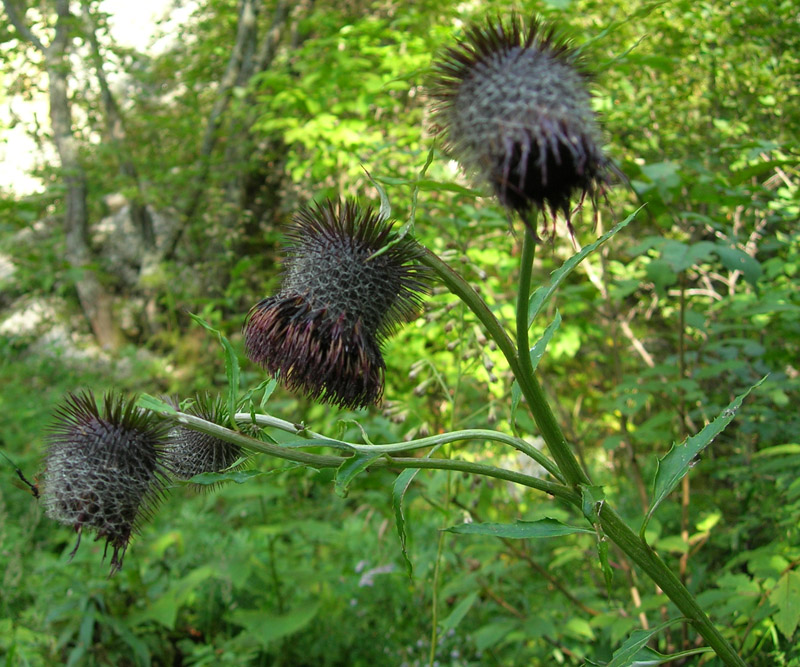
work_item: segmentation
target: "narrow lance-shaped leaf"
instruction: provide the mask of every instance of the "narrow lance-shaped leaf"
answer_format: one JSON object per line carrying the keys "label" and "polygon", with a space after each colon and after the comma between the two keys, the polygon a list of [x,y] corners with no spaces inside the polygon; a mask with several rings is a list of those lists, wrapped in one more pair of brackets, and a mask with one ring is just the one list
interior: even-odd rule
{"label": "narrow lance-shaped leaf", "polygon": [[[559,328],[561,321],[560,313],[557,310],[555,317],[545,330],[543,334],[530,350],[530,355],[533,372],[535,371],[546,350],[547,346],[555,332]],[[512,395],[511,414],[513,419],[519,404],[521,397],[521,392],[517,380],[514,380],[512,387]]]}
{"label": "narrow lance-shaped leaf", "polygon": [[662,458],[658,460],[657,470],[655,475],[653,495],[648,512],[644,519],[640,533],[643,539],[647,524],[657,508],[687,473],[695,457],[712,442],[714,438],[722,432],[734,418],[745,397],[754,389],[760,385],[767,378],[765,377],[733,400],[720,414],[715,420],[710,423],[694,436],[688,438],[681,444],[674,444],[668,453]]}
{"label": "narrow lance-shaped leaf", "polygon": [[619,649],[614,652],[612,659],[605,667],[629,667],[637,663],[637,656],[642,648],[644,648],[651,638],[665,629],[670,626],[685,620],[681,618],[666,621],[653,628],[646,630],[637,630],[632,633]]}
{"label": "narrow lance-shaped leaf", "polygon": [[528,521],[520,520],[512,524],[496,523],[469,523],[459,525],[444,529],[448,532],[471,535],[484,535],[504,538],[517,539],[544,538],[562,536],[577,533],[595,534],[592,530],[565,524],[553,518],[549,517],[534,521]]}
{"label": "narrow lance-shaped leaf", "polygon": [[359,453],[352,457],[348,458],[337,468],[334,479],[335,487],[335,492],[341,497],[346,497],[349,484],[355,477],[366,469],[373,461],[381,456],[381,453]]}
{"label": "narrow lance-shaped leaf", "polygon": [[236,411],[236,406],[239,390],[240,369],[237,355],[229,340],[223,335],[221,331],[215,328],[200,317],[192,313],[189,313],[190,317],[197,323],[210,332],[216,335],[225,353],[226,367],[226,375],[228,383],[228,411],[231,424],[234,430],[239,430],[234,418]]}
{"label": "narrow lance-shaped leaf", "polygon": [[552,296],[563,281],[580,263],[584,259],[630,223],[636,216],[641,209],[641,207],[591,244],[584,247],[577,253],[564,262],[564,264],[551,274],[551,281],[549,285],[540,287],[530,296],[528,311],[528,327],[530,325],[543,306]]}
{"label": "narrow lance-shaped leaf", "polygon": [[395,516],[396,526],[402,553],[408,576],[411,578],[413,573],[413,565],[408,556],[406,543],[407,537],[405,526],[405,518],[402,506],[403,498],[413,479],[419,471],[419,469],[408,468],[402,471],[395,480],[392,490],[392,503]]}

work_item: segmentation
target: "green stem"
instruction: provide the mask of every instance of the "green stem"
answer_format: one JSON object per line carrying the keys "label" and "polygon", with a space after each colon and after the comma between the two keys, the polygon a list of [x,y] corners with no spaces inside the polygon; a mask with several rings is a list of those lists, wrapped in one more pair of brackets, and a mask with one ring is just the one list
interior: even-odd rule
{"label": "green stem", "polygon": [[659,557],[652,548],[630,529],[620,516],[606,503],[599,513],[600,524],[605,534],[631,558],[661,589],[686,617],[690,619],[696,629],[725,665],[732,667],[747,667],[732,645],[718,631],[697,601],[672,571]]}
{"label": "green stem", "polygon": [[[532,488],[580,506],[580,497],[565,486],[520,473],[473,462],[460,460],[433,458],[392,458],[388,454],[371,462],[369,468],[389,467],[449,470],[495,478]],[[162,416],[190,429],[213,436],[252,451],[303,464],[315,468],[339,468],[349,457],[312,454],[290,447],[264,442],[193,415],[180,412],[172,412],[164,410],[159,412]]]}
{"label": "green stem", "polygon": [[[525,397],[538,428],[559,468],[569,483],[574,485],[591,483],[573,454],[544,394],[532,367],[528,330],[529,297],[536,242],[530,230],[525,228],[520,269],[516,317],[516,332],[520,371],[515,376]],[[530,224],[534,229],[537,221],[533,219]]]}
{"label": "green stem", "polygon": [[[498,345],[517,381],[540,431],[559,468],[568,482],[574,486],[589,484],[589,479],[570,450],[562,431],[533,372],[529,354],[528,329],[528,307],[535,243],[527,229],[523,247],[517,308],[517,348],[511,341],[506,332],[477,293],[454,271],[432,252],[426,249],[421,261],[436,272],[448,288],[472,310]],[[631,530],[606,502],[600,514],[600,523],[607,536],[651,578],[692,622],[697,630],[725,664],[731,667],[745,667],[745,663],[712,623],[702,608],[676,576],[648,545]],[[580,497],[578,492],[559,487],[558,496],[580,507]]]}
{"label": "green stem", "polygon": [[379,445],[359,445],[330,438],[288,421],[269,415],[238,413],[234,416],[238,423],[255,423],[259,425],[274,428],[310,439],[309,441],[288,445],[293,447],[304,446],[327,446],[342,450],[356,451],[362,453],[373,453],[377,452],[389,454],[403,452],[456,442],[474,440],[494,441],[509,445],[532,458],[559,481],[564,481],[555,465],[537,449],[523,440],[498,431],[483,429],[467,429],[449,432],[409,441]]}
{"label": "green stem", "polygon": [[[497,344],[519,384],[522,393],[530,407],[533,417],[559,468],[568,482],[574,484],[588,483],[588,479],[573,456],[540,386],[532,371],[524,372],[523,363],[512,340],[483,300],[465,280],[429,249],[423,247],[424,251],[420,261],[434,270],[447,287],[469,307],[484,326],[487,333]],[[528,252],[527,270],[523,260],[523,271],[526,275],[521,275],[520,296],[518,303],[518,313],[524,303],[525,325],[516,329],[523,331],[527,342],[527,306],[533,257],[533,239],[527,231],[523,247],[523,259]],[[530,364],[529,348],[526,343],[524,348],[529,368]],[[527,285],[522,288],[527,279]]]}

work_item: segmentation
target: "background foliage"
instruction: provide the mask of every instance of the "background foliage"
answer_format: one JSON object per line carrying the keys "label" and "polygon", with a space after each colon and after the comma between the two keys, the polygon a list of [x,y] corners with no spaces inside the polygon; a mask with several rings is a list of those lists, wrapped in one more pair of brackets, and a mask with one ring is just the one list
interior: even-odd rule
{"label": "background foliage", "polygon": [[[66,187],[56,159],[43,158],[36,172],[45,185],[33,196],[3,191],[0,217],[0,359],[0,434],[4,450],[25,470],[37,470],[51,409],[65,392],[83,386],[182,394],[225,388],[224,364],[216,341],[187,317],[191,311],[225,332],[239,349],[243,314],[278,284],[280,231],[298,205],[326,196],[351,195],[379,205],[370,176],[384,185],[397,219],[407,220],[417,185],[416,235],[474,282],[503,322],[512,322],[519,239],[493,201],[478,195],[440,152],[420,178],[432,142],[425,131],[424,83],[431,57],[471,15],[509,11],[509,3],[273,2],[261,4],[251,25],[244,10],[254,3],[208,0],[193,5],[185,22],[166,24],[168,48],[146,54],[116,45],[100,6],[71,4],[70,100],[80,165],[86,172],[91,270],[111,296],[118,335],[114,349],[99,349],[76,292],[63,226]],[[633,526],[644,510],[658,457],[713,418],[739,393],[769,375],[648,526],[649,541],[681,576],[750,664],[799,666],[800,512],[800,318],[797,154],[800,33],[795,2],[782,0],[721,2],[568,1],[518,4],[564,23],[598,72],[594,87],[611,154],[629,180],[613,189],[595,221],[588,207],[574,223],[583,245],[646,202],[636,221],[570,276],[534,326],[534,338],[559,313],[563,321],[538,369],[583,464]],[[404,504],[414,578],[408,578],[395,531],[389,470],[360,476],[345,499],[333,494],[332,473],[293,469],[284,463],[256,458],[252,467],[267,474],[201,494],[180,486],[132,545],[122,572],[107,580],[97,544],[88,544],[67,564],[74,534],[45,520],[39,507],[14,486],[11,467],[0,486],[0,649],[9,664],[503,664],[577,664],[606,661],[631,632],[678,615],[665,598],[613,551],[614,581],[607,592],[591,535],[534,541],[456,535],[440,530],[462,522],[570,517],[559,502],[502,484],[423,470],[414,479]],[[389,342],[384,409],[347,415],[276,390],[269,412],[335,436],[359,420],[374,443],[487,424],[536,439],[535,427],[521,409],[513,417],[509,374],[466,310],[438,288],[422,317]],[[2,95],[32,97],[48,89],[44,61],[4,16]],[[148,206],[158,236],[156,248],[121,255],[108,194]],[[122,135],[107,132],[112,111],[89,59],[93,36],[125,126]],[[541,283],[573,251],[567,238],[540,248],[535,267]],[[694,646],[695,634],[674,625],[650,643],[663,654]],[[55,5],[43,1],[21,15],[46,40],[55,23]],[[519,469],[524,462],[477,442],[458,455]],[[43,148],[50,140],[46,123],[20,118]],[[243,382],[253,385],[263,379],[257,369],[243,364]],[[37,316],[35,326],[22,326],[20,315]]]}

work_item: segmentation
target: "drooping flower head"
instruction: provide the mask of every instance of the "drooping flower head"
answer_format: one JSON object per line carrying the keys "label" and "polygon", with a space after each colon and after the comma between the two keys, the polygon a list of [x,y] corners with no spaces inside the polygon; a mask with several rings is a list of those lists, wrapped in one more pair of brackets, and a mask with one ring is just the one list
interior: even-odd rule
{"label": "drooping flower head", "polygon": [[166,442],[168,427],[152,414],[136,407],[134,402],[112,393],[106,394],[100,410],[91,391],[70,394],[57,411],[48,436],[49,448],[46,455],[42,497],[47,516],[59,522],[73,527],[78,534],[78,541],[71,555],[77,551],[83,531],[87,528],[106,540],[104,559],[109,545],[112,549],[111,574],[120,569],[131,536],[152,513],[163,496],[165,484],[164,471],[158,457]]}
{"label": "drooping flower head", "polygon": [[383,393],[385,366],[381,350],[382,344],[401,322],[411,320],[418,312],[426,286],[427,270],[415,262],[422,251],[411,237],[398,238],[392,231],[392,226],[370,208],[361,209],[354,201],[340,202],[328,201],[302,209],[294,218],[294,228],[288,233],[287,262],[280,292],[257,303],[248,314],[244,329],[247,356],[280,379],[288,388],[302,392],[314,399],[348,408],[359,408],[378,403]]}
{"label": "drooping flower head", "polygon": [[447,49],[433,67],[434,75],[430,91],[433,101],[434,133],[443,135],[447,149],[468,172],[489,183],[503,206],[518,211],[527,225],[532,208],[553,214],[562,212],[569,223],[571,198],[579,193],[581,201],[588,193],[593,201],[606,182],[609,162],[602,152],[600,131],[590,100],[588,72],[574,49],[550,27],[533,17],[526,27],[515,14],[506,24],[497,18],[467,27],[459,44]]}
{"label": "drooping flower head", "polygon": [[[164,451],[164,461],[171,474],[182,480],[188,480],[198,474],[209,472],[220,472],[233,466],[242,456],[242,449],[237,445],[183,426],[176,426],[170,432],[169,440]],[[206,394],[197,396],[194,404],[187,408],[186,412],[216,424],[222,424],[226,414],[226,409],[220,396],[212,397]],[[170,401],[177,406],[178,401]]]}

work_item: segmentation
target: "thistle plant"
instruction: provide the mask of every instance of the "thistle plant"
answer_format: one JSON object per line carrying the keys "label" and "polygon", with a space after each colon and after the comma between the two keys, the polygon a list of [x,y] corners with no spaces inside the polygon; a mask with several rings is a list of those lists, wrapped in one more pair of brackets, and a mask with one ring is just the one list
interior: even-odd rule
{"label": "thistle plant", "polygon": [[[367,408],[381,401],[387,368],[382,345],[398,325],[415,316],[434,276],[470,309],[504,357],[548,450],[544,454],[515,435],[487,428],[452,431],[410,441],[363,444],[319,434],[305,425],[257,410],[251,388],[240,401],[238,360],[229,341],[220,333],[229,367],[229,403],[210,410],[183,411],[149,396],[139,404],[152,412],[148,415],[112,401],[102,417],[88,397],[69,399],[52,441],[44,492],[49,515],[76,528],[91,527],[115,547],[112,566],[119,567],[134,524],[161,484],[159,470],[166,465],[183,478],[199,470],[219,472],[245,449],[315,468],[336,468],[336,488],[343,492],[364,470],[381,468],[445,470],[508,481],[559,499],[597,536],[600,566],[607,578],[612,577],[607,544],[613,543],[666,594],[727,666],[745,664],[685,586],[645,540],[645,529],[652,514],[688,471],[691,460],[729,423],[746,394],[740,396],[677,455],[661,459],[653,497],[638,534],[627,525],[579,463],[536,377],[529,338],[530,325],[571,269],[634,219],[635,213],[574,256],[554,274],[551,284],[530,295],[538,213],[569,217],[573,198],[594,197],[606,186],[609,163],[601,148],[600,130],[590,104],[588,71],[575,52],[554,30],[534,18],[525,25],[516,17],[466,27],[464,38],[435,62],[432,95],[437,131],[445,137],[447,150],[468,170],[490,184],[500,204],[519,213],[526,224],[519,267],[515,330],[507,331],[475,289],[447,263],[413,238],[410,225],[398,233],[381,215],[352,201],[315,203],[299,211],[289,232],[283,281],[277,294],[259,301],[244,318],[244,346],[247,357],[287,389],[342,408]],[[540,464],[549,475],[546,479],[462,458],[444,458],[433,455],[442,444],[459,445],[472,439],[513,448]],[[118,488],[105,472],[106,461],[119,460],[137,471],[134,482],[126,481],[112,522],[105,507],[117,504],[116,495],[95,493],[98,482],[84,483],[85,470],[106,489]],[[288,444],[246,435],[244,427],[292,435]],[[396,484],[393,495],[397,517],[409,479]],[[165,444],[154,414],[173,428],[171,444]],[[562,534],[587,532],[587,528],[556,522]],[[639,639],[633,636],[625,645],[634,660]],[[531,538],[553,525],[528,527]],[[303,451],[308,447],[329,449],[326,454]],[[410,455],[416,450],[431,450],[425,458]],[[404,527],[398,517],[398,531],[404,546]],[[164,464],[156,459],[165,450]]]}

